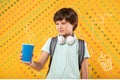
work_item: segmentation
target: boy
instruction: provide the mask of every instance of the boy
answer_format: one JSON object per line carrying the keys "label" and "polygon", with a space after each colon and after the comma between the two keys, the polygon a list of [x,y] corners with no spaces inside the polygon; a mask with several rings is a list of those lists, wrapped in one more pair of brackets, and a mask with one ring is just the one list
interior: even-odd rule
{"label": "boy", "polygon": [[[69,8],[62,8],[55,13],[54,17],[54,21],[56,25],[56,27],[59,33],[57,37],[57,42],[56,44],[54,53],[51,64],[47,77],[47,79],[71,79],[88,78],[88,62],[89,54],[87,49],[86,42],[85,45],[84,58],[82,62],[81,68],[79,71],[78,56],[78,40],[75,35],[74,32],[75,28],[76,29],[78,22],[78,16],[76,12],[73,9]],[[38,62],[33,61],[29,63],[24,63],[39,71],[41,70],[47,61],[50,54],[50,49],[51,39],[52,38],[48,39],[44,46],[43,45],[42,50],[41,57]],[[80,75],[80,71],[81,73],[81,78]],[[22,59],[22,56],[21,57]]]}

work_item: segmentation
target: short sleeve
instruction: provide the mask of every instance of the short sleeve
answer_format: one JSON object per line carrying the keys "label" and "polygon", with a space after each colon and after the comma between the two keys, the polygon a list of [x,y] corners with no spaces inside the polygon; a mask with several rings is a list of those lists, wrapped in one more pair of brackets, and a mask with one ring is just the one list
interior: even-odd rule
{"label": "short sleeve", "polygon": [[49,46],[50,48],[51,38],[49,38],[44,45],[41,50],[44,52],[50,53]]}
{"label": "short sleeve", "polygon": [[85,53],[84,58],[89,58],[90,57],[89,53],[86,42],[85,43]]}

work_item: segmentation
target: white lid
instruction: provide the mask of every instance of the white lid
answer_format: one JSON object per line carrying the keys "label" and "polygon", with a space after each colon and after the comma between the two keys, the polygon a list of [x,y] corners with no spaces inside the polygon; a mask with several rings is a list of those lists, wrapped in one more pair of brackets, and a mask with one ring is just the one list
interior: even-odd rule
{"label": "white lid", "polygon": [[33,45],[34,47],[34,44],[26,43],[22,43],[22,45]]}

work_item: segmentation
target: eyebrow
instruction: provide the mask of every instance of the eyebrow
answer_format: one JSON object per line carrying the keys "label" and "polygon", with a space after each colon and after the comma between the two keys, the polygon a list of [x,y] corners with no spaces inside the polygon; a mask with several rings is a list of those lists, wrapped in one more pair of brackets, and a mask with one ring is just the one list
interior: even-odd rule
{"label": "eyebrow", "polygon": [[[68,22],[66,20],[62,20],[60,21],[59,19],[58,21],[63,22]],[[57,24],[57,20],[56,22]]]}

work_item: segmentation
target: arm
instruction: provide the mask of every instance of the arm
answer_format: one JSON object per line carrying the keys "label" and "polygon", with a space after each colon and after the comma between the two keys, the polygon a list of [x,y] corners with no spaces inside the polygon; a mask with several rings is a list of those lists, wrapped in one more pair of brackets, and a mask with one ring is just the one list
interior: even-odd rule
{"label": "arm", "polygon": [[41,70],[47,61],[49,57],[49,54],[46,52],[42,52],[40,59],[39,58],[38,62],[32,61],[30,64],[31,67],[36,70],[39,71]]}
{"label": "arm", "polygon": [[84,59],[81,66],[81,75],[82,79],[88,79],[88,60],[89,59],[85,58]]}

